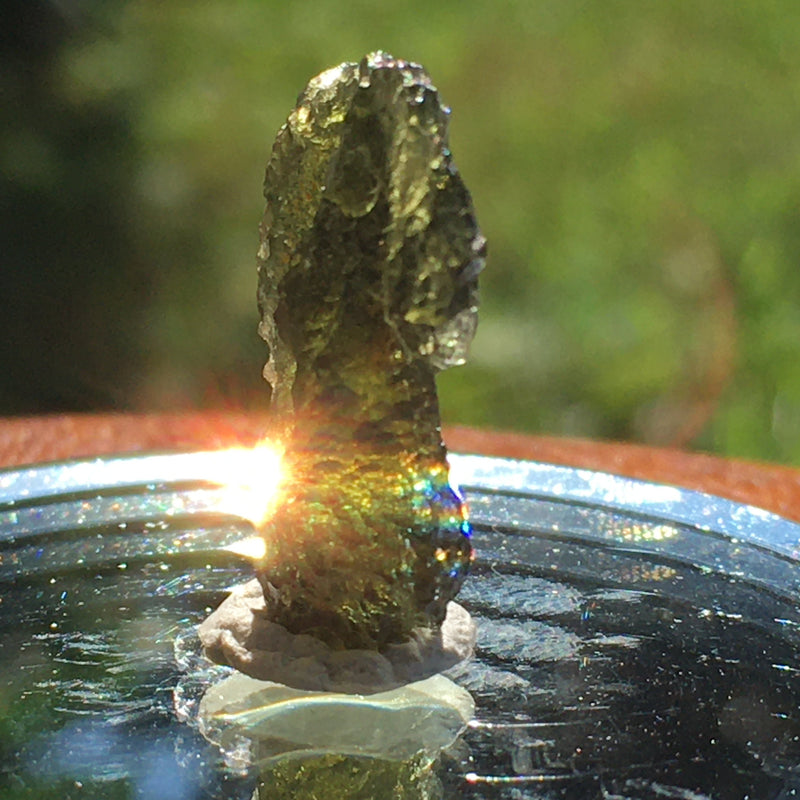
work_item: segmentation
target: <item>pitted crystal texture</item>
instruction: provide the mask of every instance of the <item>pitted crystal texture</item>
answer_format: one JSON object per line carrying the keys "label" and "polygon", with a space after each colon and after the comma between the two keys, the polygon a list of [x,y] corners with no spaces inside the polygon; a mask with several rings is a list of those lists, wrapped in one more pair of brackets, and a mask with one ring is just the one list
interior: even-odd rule
{"label": "pitted crystal texture", "polygon": [[344,647],[375,646],[403,639],[417,624],[441,622],[447,601],[455,595],[467,571],[471,552],[462,503],[449,487],[435,383],[436,371],[464,361],[477,323],[477,277],[484,263],[485,243],[479,231],[468,192],[452,162],[447,143],[448,110],[423,67],[376,52],[358,64],[347,63],[312,78],[277,137],[265,176],[265,207],[258,260],[260,333],[270,348],[264,375],[272,387],[272,405],[285,433],[286,497],[280,512],[264,531],[268,554],[260,578],[278,619],[291,630],[313,632]]}

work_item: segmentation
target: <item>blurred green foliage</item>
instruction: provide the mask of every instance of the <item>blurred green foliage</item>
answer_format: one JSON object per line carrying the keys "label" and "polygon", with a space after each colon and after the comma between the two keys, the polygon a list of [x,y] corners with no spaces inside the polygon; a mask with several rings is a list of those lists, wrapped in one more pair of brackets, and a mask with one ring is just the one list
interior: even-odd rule
{"label": "blurred green foliage", "polygon": [[450,143],[490,244],[481,321],[470,364],[441,376],[442,411],[446,421],[545,433],[636,440],[800,464],[800,9],[795,0],[758,0],[644,3],[633,0],[447,0],[376,5],[357,0],[290,3],[259,0],[160,3],[144,0],[71,3],[19,2],[4,27],[1,87],[6,100],[0,140],[4,304],[0,412],[17,413],[67,409],[262,406],[268,397],[258,375],[265,351],[255,335],[254,266],[263,172],[272,140],[309,76],[378,48],[425,64],[453,112]]}

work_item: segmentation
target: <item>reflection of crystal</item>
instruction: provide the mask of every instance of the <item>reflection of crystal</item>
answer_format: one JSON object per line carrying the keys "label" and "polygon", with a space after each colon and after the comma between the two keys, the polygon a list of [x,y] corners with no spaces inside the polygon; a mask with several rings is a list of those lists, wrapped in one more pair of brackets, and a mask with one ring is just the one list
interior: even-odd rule
{"label": "reflection of crystal", "polygon": [[394,690],[368,696],[299,691],[236,673],[208,689],[201,702],[198,715],[199,727],[204,736],[218,746],[232,766],[258,768],[259,780],[253,799],[323,797],[327,800],[364,800],[397,796],[398,787],[402,787],[402,798],[424,800],[441,796],[441,785],[432,770],[440,753],[455,742],[475,713],[471,695],[441,674]]}
{"label": "reflection of crystal", "polygon": [[312,797],[327,800],[376,800],[380,798],[396,798],[404,800],[440,800],[443,796],[442,785],[433,769],[434,763],[430,757],[421,756],[405,761],[328,754],[323,756],[282,760],[276,763],[259,775],[257,789],[250,800],[307,800]]}
{"label": "reflection of crystal", "polygon": [[267,169],[259,264],[260,333],[270,348],[264,375],[272,386],[272,404],[286,432],[284,497],[277,515],[261,529],[267,553],[259,575],[274,619],[294,633],[312,633],[339,648],[378,647],[404,640],[419,624],[439,624],[466,574],[472,553],[461,500],[449,487],[434,375],[447,366],[463,363],[477,324],[477,278],[486,254],[468,193],[453,164],[447,144],[448,111],[422,67],[376,52],[356,64],[344,64],[311,80],[277,137]]}

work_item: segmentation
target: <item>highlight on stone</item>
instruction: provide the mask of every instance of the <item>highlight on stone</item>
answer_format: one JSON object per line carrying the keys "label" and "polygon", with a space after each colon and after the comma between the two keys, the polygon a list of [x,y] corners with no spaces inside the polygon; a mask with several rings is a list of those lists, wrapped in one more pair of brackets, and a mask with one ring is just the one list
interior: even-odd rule
{"label": "highlight on stone", "polygon": [[[257,562],[257,583],[238,590],[200,628],[201,639],[209,656],[256,677],[311,689],[317,669],[319,688],[372,691],[429,676],[471,653],[475,631],[468,614],[452,602],[468,572],[473,553],[462,497],[449,485],[446,452],[441,436],[435,376],[442,368],[463,363],[477,323],[477,277],[484,264],[485,248],[467,191],[452,161],[447,138],[448,113],[424,68],[379,52],[326,71],[310,81],[278,135],[266,170],[264,211],[258,252],[260,333],[270,349],[264,375],[272,388],[271,403],[283,453],[281,493],[274,513],[258,530],[265,556]],[[363,667],[338,668],[347,658],[335,654],[365,651]]]}

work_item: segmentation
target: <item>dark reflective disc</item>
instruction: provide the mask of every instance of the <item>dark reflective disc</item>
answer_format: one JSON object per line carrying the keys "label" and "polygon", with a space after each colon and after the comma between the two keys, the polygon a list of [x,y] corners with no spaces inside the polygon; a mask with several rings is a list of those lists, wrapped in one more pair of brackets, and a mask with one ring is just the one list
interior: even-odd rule
{"label": "dark reflective disc", "polygon": [[[479,622],[478,658],[452,674],[477,700],[476,719],[453,750],[444,754],[436,768],[447,798],[788,798],[800,789],[800,573],[798,569],[800,526],[769,513],[706,495],[587,471],[455,454],[451,469],[469,501],[478,560],[459,597]],[[225,501],[226,490],[213,482],[225,454],[190,454],[116,458],[31,467],[0,474],[0,797],[250,798],[257,778],[244,765],[234,770],[191,724],[192,687],[214,678],[193,648],[192,629],[234,584],[253,576],[247,560],[225,548],[253,532]]]}

